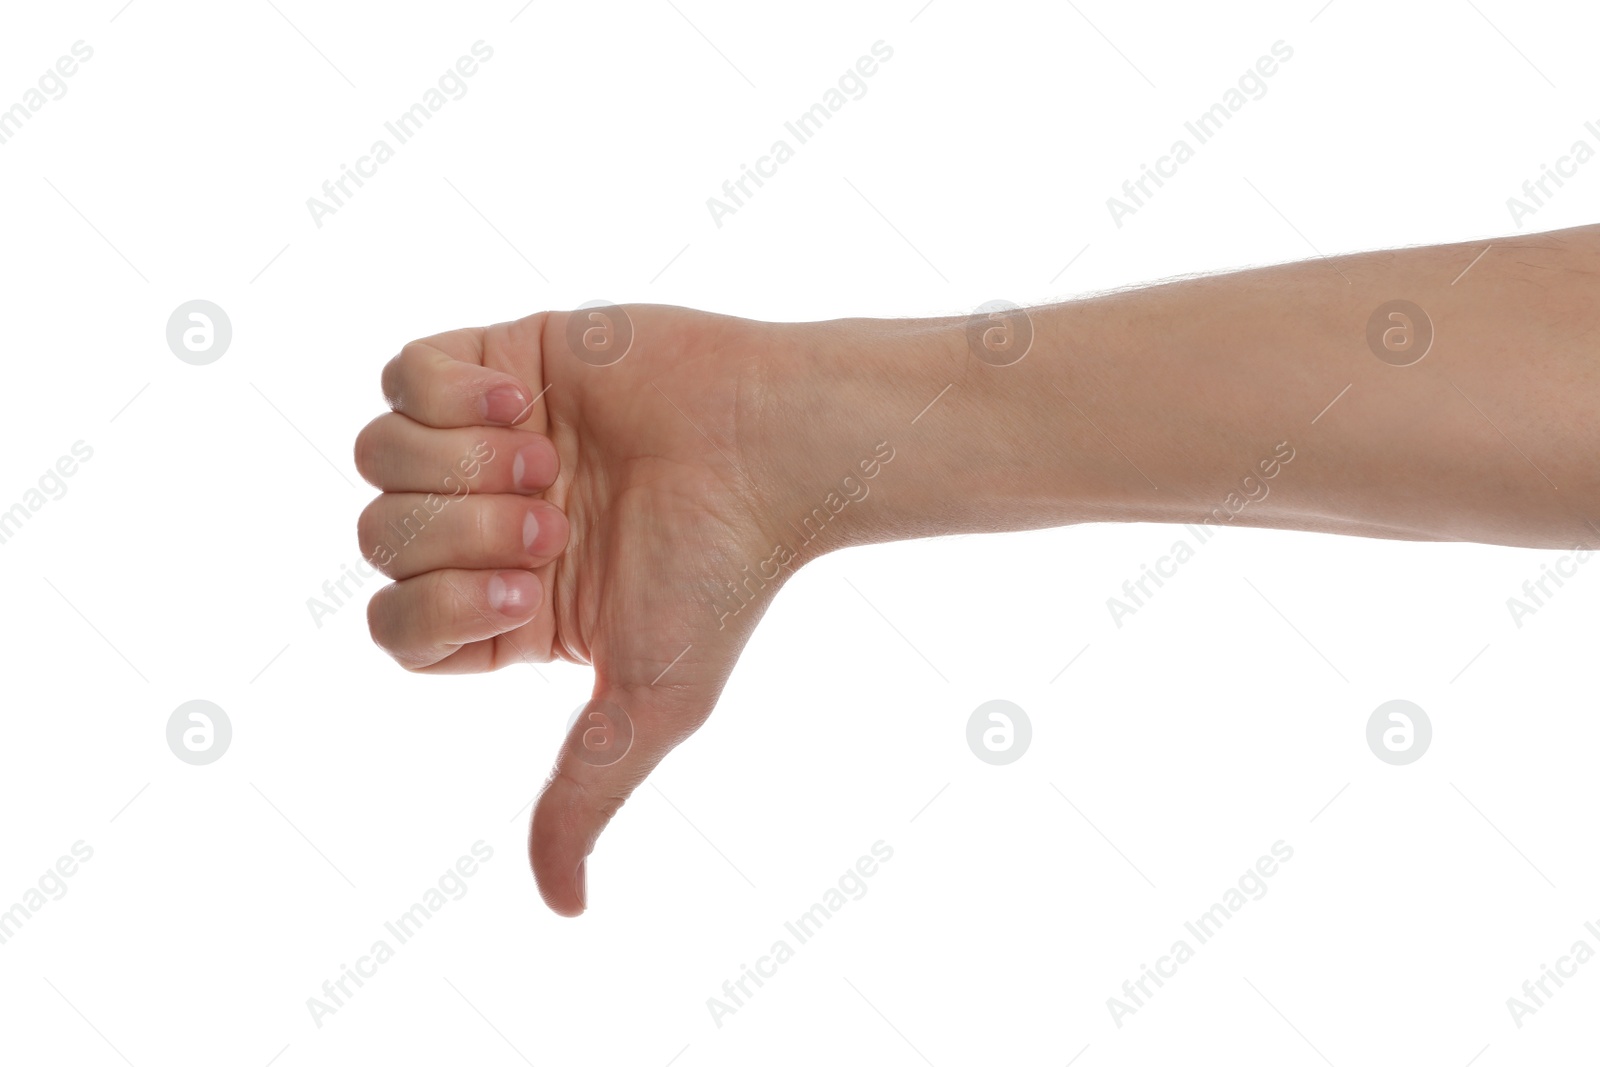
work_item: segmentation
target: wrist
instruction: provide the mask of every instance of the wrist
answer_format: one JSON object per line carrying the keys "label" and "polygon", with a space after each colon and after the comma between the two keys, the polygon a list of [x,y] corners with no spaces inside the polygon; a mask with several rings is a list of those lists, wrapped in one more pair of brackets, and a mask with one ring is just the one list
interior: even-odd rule
{"label": "wrist", "polygon": [[837,548],[914,537],[1059,525],[1092,517],[1097,507],[1087,496],[1089,465],[1060,438],[1057,422],[1064,400],[1050,388],[1052,354],[1038,341],[1021,361],[1003,366],[1004,355],[975,356],[967,317],[899,320],[856,319],[794,324],[760,324],[770,357],[764,365],[758,439],[782,443],[760,464],[768,487],[763,508],[773,537],[790,545],[802,562]]}

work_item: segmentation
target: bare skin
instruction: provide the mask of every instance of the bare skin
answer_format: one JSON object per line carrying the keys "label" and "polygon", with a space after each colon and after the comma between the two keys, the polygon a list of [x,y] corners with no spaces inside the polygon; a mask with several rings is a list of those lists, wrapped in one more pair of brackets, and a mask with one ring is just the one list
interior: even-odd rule
{"label": "bare skin", "polygon": [[[361,515],[362,552],[394,580],[368,608],[373,639],[408,670],[471,673],[554,658],[594,666],[593,701],[557,759],[531,820],[530,856],[543,900],[560,915],[584,910],[586,860],[604,826],[661,759],[705,722],[753,628],[782,583],[808,560],[843,546],[958,532],[995,532],[1096,521],[1215,522],[1382,537],[1569,548],[1600,543],[1600,419],[1600,226],[1500,241],[1461,245],[1367,254],[1204,278],[1041,308],[969,329],[968,319],[867,320],[775,325],[671,307],[635,305],[591,315],[557,311],[412,342],[383,371],[391,408],[359,435],[357,468],[384,492]],[[1368,344],[1368,319],[1396,298],[1421,306],[1434,335],[1426,356],[1379,358]],[[398,552],[377,551],[408,514],[456,495]],[[451,475],[473,453],[482,458],[459,485]],[[620,361],[613,359],[630,323],[633,341]],[[1032,329],[1026,357],[1007,364]]]}

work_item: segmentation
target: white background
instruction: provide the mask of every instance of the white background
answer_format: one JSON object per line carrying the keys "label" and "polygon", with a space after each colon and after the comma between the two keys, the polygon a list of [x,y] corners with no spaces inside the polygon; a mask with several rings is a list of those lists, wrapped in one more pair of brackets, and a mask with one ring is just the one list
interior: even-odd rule
{"label": "white background", "polygon": [[[885,546],[830,556],[789,584],[750,644],[712,720],[630,801],[590,860],[589,914],[564,921],[541,906],[524,857],[527,806],[590,679],[561,664],[472,678],[409,676],[370,644],[359,601],[314,624],[305,602],[358,558],[353,522],[370,495],[350,461],[353,436],[380,408],[378,368],[411,337],[601,298],[678,303],[769,319],[966,312],[992,297],[1025,304],[1159,278],[1368,248],[1497,237],[1516,230],[1505,201],[1597,120],[1593,9],[1509,1],[1180,3],[820,2],[779,9],[709,0],[349,5],[111,1],[7,6],[0,47],[0,108],[12,104],[79,39],[95,54],[0,152],[6,357],[0,511],[81,439],[94,455],[0,552],[8,664],[0,770],[0,909],[17,902],[80,839],[94,855],[0,952],[0,1059],[74,1064],[629,1063],[1139,1064],[1217,1058],[1263,1064],[1557,1063],[1592,1049],[1600,963],[1588,965],[1519,1030],[1505,1002],[1600,920],[1592,753],[1600,739],[1589,672],[1600,575],[1586,570],[1518,629],[1505,602],[1560,553],[1225,530],[1119,630],[1104,601],[1171,545],[1175,529],[1107,526]],[[1220,135],[1119,230],[1104,203],[1281,39],[1295,54]],[[481,38],[495,54],[415,140],[319,229],[304,205]],[[1119,1029],[1106,1005],[1279,839],[1295,849],[1269,888]],[[705,1005],[879,839],[895,854],[818,937],[719,1028]],[[704,204],[881,39],[895,54],[825,129],[719,229]],[[495,854],[426,928],[320,1028],[305,1004],[481,838]],[[1433,719],[1433,748],[1413,766],[1389,767],[1366,748],[1367,716],[1391,698],[1415,700]],[[966,748],[968,714],[996,697],[1026,708],[1035,738],[1020,762],[992,768]],[[189,767],[166,748],[167,716],[196,697],[225,708],[235,737],[219,763]],[[235,338],[214,365],[182,364],[166,347],[168,314],[196,297],[226,309]],[[1600,163],[1582,171],[1525,229],[1592,222],[1600,187]]]}

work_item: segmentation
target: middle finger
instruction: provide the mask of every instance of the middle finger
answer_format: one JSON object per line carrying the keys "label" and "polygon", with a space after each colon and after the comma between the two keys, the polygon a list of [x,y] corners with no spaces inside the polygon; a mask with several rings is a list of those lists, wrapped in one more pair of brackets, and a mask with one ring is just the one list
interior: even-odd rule
{"label": "middle finger", "polygon": [[402,414],[388,413],[373,420],[359,433],[355,447],[356,468],[370,483],[388,492],[440,493],[454,495],[469,491],[487,493],[536,493],[548,488],[555,480],[560,464],[553,444],[543,435],[509,428],[479,427],[444,429],[426,427]]}
{"label": "middle finger", "polygon": [[369,503],[357,523],[361,554],[390,579],[401,580],[444,567],[471,570],[506,569],[533,570],[551,561],[565,548],[569,529],[566,516],[553,505],[541,499],[509,494],[470,494],[457,497],[415,493],[385,493]]}

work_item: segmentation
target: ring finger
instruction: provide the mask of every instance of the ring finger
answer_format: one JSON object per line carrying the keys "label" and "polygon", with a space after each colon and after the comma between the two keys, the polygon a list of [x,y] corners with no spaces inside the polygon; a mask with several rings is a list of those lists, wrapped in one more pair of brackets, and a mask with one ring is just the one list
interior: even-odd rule
{"label": "ring finger", "polygon": [[374,499],[363,511],[358,522],[358,538],[363,556],[390,579],[401,580],[441,568],[484,570],[496,568],[535,569],[557,557],[565,547],[569,530],[565,514],[543,499],[506,494],[465,494],[455,497],[416,493],[386,493]]}

